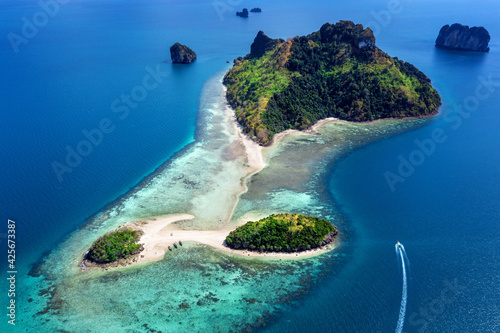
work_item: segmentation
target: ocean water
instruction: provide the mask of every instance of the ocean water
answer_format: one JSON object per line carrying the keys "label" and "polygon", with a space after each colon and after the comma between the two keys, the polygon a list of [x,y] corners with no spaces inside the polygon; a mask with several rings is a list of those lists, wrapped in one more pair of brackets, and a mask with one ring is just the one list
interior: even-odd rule
{"label": "ocean water", "polygon": [[[405,332],[494,332],[500,330],[498,290],[499,182],[498,124],[499,86],[489,86],[489,96],[472,105],[477,87],[484,81],[500,82],[497,11],[495,1],[401,1],[397,10],[391,10],[387,1],[336,2],[260,1],[140,1],[72,1],[61,8],[16,54],[7,38],[2,38],[0,50],[4,78],[0,94],[1,114],[1,172],[2,251],[6,252],[6,220],[16,220],[19,313],[17,331],[102,331],[101,322],[108,322],[108,331],[186,330],[296,332],[300,331],[383,332],[395,330],[401,301],[401,269],[392,248],[398,239],[405,245],[410,264]],[[225,112],[220,80],[232,59],[245,54],[259,29],[274,37],[290,37],[316,31],[323,23],[346,19],[373,26],[379,47],[391,55],[412,63],[429,76],[444,99],[440,115],[424,122],[384,122],[368,125],[331,124],[322,129],[322,137],[300,136],[281,145],[287,149],[270,152],[270,167],[253,177],[235,212],[235,219],[286,210],[316,214],[332,219],[343,231],[339,248],[320,257],[296,262],[265,262],[231,257],[192,243],[184,253],[145,267],[110,273],[79,273],[78,256],[97,235],[129,220],[148,216],[192,211],[208,205],[207,198],[224,192],[224,186],[206,185],[215,179],[229,183],[240,176],[244,166],[241,162],[219,164],[221,151],[215,148],[232,136],[207,135],[208,116]],[[435,49],[433,43],[440,26],[456,22],[487,27],[492,37],[489,54],[465,53]],[[106,117],[116,127],[59,182],[51,163],[65,161],[68,145],[74,149],[85,137],[82,131],[95,129]],[[431,138],[434,130],[442,130],[447,137],[392,191],[383,173],[397,173],[400,160],[419,150],[415,142]],[[1,36],[21,32],[23,16],[31,19],[41,9],[35,1],[8,1],[1,4]],[[127,113],[113,112],[112,103],[142,84],[150,70],[163,72],[161,82]],[[190,66],[170,65],[168,47],[176,41],[190,45],[200,58]],[[259,6],[265,11],[246,20],[233,16],[237,8]],[[191,227],[213,223],[222,212],[213,211],[210,219],[195,221]],[[271,172],[293,169],[293,178],[278,179]],[[459,114],[460,104],[471,110],[469,115]],[[311,147],[319,154],[305,158]],[[174,181],[183,176],[183,185]],[[140,182],[140,186],[122,196]]]}

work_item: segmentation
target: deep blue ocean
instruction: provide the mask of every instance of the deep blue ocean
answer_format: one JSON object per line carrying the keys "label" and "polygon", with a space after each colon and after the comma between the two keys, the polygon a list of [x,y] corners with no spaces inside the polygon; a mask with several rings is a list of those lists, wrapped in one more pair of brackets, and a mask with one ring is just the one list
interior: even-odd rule
{"label": "deep blue ocean", "polygon": [[[1,252],[6,253],[7,219],[16,221],[16,263],[21,279],[44,255],[92,216],[122,195],[194,140],[202,85],[213,74],[231,65],[226,63],[249,52],[249,46],[260,29],[273,38],[286,38],[315,32],[324,23],[346,19],[373,27],[379,47],[390,55],[412,63],[429,76],[444,101],[440,114],[418,129],[379,141],[354,151],[335,163],[324,183],[350,226],[341,250],[351,261],[322,280],[262,331],[269,332],[392,332],[397,322],[401,297],[401,269],[393,247],[397,240],[404,244],[410,262],[405,332],[500,332],[500,222],[500,112],[500,26],[498,19],[500,8],[496,1],[401,0],[395,8],[392,1],[194,1],[73,1],[58,6],[56,11],[29,34],[23,34],[23,22],[44,19],[38,14],[43,8],[35,1],[7,1],[0,2],[0,52],[2,80],[0,92],[0,180]],[[433,43],[441,26],[457,22],[487,27],[491,36],[490,53],[461,52],[436,49]],[[187,45],[197,52],[199,58],[189,66],[171,65],[169,47],[177,41]],[[244,7],[261,7],[264,12],[244,20],[233,14]],[[94,137],[98,144],[85,145],[86,133],[98,130],[103,134]],[[68,165],[67,154],[79,149],[85,154]],[[144,80],[149,75],[154,88],[146,90]],[[400,167],[402,160],[416,162],[409,168]],[[2,271],[6,271],[6,255],[0,255]],[[399,176],[398,181],[387,181],[388,174]],[[136,102],[125,102],[129,95],[138,97]],[[441,135],[438,143],[432,137],[437,130]],[[54,166],[66,165],[63,171],[55,172]]]}

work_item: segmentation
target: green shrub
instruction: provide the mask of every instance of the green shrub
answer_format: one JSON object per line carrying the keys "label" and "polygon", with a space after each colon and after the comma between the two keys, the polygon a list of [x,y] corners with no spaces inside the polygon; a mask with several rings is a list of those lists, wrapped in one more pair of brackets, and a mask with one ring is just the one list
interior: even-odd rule
{"label": "green shrub", "polygon": [[108,263],[131,255],[139,252],[143,249],[141,244],[137,243],[139,240],[142,233],[131,229],[125,229],[104,235],[94,242],[88,253],[88,258],[99,263]]}

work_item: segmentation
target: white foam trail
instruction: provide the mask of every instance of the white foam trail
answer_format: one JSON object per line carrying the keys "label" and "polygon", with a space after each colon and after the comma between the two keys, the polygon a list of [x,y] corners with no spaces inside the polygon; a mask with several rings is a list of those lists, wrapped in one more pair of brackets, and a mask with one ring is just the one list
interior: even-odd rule
{"label": "white foam trail", "polygon": [[406,253],[403,252],[404,248],[402,244],[400,245],[399,254],[401,259],[403,276],[403,283],[402,296],[400,309],[398,322],[397,325],[395,332],[397,333],[401,333],[402,332],[404,323],[406,310],[407,300],[407,279],[406,274],[405,261]]}
{"label": "white foam trail", "polygon": [[408,274],[411,280],[412,273],[411,275],[411,270],[410,263],[405,250],[404,246],[401,243],[402,252],[406,261],[406,262],[408,269]]}

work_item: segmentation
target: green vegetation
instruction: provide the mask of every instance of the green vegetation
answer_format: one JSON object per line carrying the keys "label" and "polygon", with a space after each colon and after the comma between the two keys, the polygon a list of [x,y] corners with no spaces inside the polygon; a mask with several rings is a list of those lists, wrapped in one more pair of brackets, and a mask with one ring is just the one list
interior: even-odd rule
{"label": "green vegetation", "polygon": [[229,247],[237,249],[242,248],[251,250],[268,251],[300,251],[318,247],[330,243],[337,232],[337,228],[332,225],[329,221],[313,217],[296,214],[280,214],[278,215],[273,215],[255,222],[249,222],[231,232],[226,238],[226,243]]}
{"label": "green vegetation", "polygon": [[[440,95],[432,88],[429,78],[414,66],[398,59],[391,57],[376,47],[372,31],[349,21],[341,21],[333,25],[327,23],[318,31],[306,36],[296,37],[287,41],[273,40],[276,45],[259,57],[250,54],[236,63],[224,78],[224,84],[228,87],[227,99],[236,112],[237,118],[245,132],[255,136],[260,144],[268,142],[275,134],[288,129],[304,129],[327,117],[334,117],[351,121],[370,121],[383,118],[396,118],[425,116],[434,114],[441,103]],[[251,48],[258,48],[258,43],[265,43],[257,38]]]}
{"label": "green vegetation", "polygon": [[94,242],[88,253],[88,258],[99,263],[108,263],[137,253],[143,250],[142,245],[137,243],[139,240],[142,233],[131,229],[125,229],[104,235]]}

